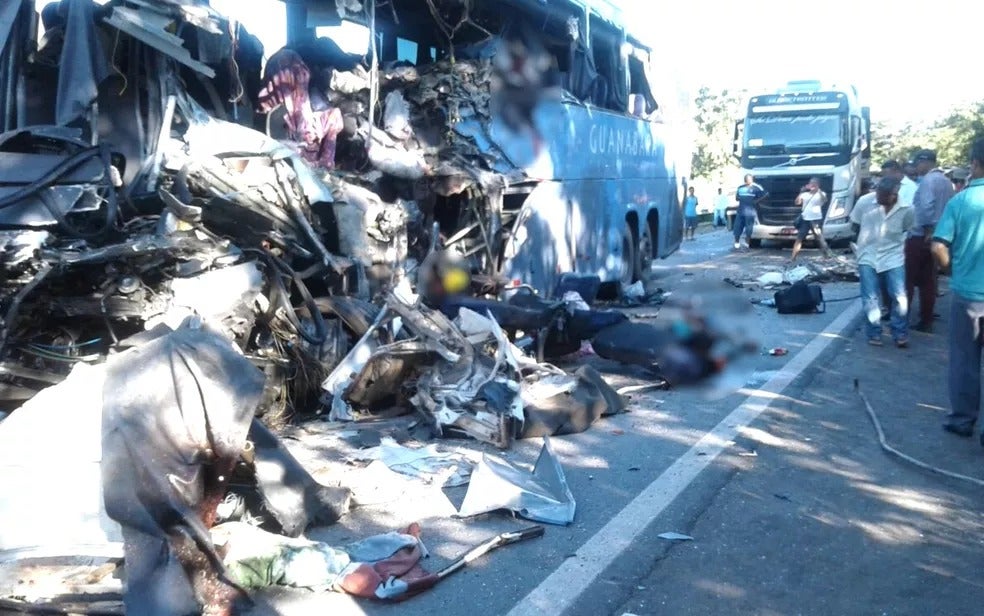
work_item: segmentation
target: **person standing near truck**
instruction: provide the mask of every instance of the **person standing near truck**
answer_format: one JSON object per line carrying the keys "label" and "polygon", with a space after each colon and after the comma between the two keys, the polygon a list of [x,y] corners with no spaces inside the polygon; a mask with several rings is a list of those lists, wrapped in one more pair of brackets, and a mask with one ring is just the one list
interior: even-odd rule
{"label": "person standing near truck", "polygon": [[914,329],[926,333],[931,333],[933,322],[937,291],[937,267],[934,261],[930,246],[935,226],[939,220],[947,203],[954,195],[953,185],[940,168],[936,168],[936,153],[931,150],[925,149],[919,151],[914,158],[918,172],[921,178],[913,200],[915,221],[906,244],[906,288],[910,307],[915,293],[915,288],[919,287],[919,309],[920,319]]}
{"label": "person standing near truck", "polygon": [[802,188],[800,194],[795,200],[795,204],[802,207],[802,211],[796,222],[797,238],[794,244],[791,258],[794,262],[802,248],[802,244],[808,234],[812,232],[825,257],[830,257],[830,251],[824,238],[822,232],[823,206],[826,202],[827,196],[820,188],[818,178],[811,178],[808,184]]}
{"label": "person standing near truck", "polygon": [[744,184],[736,190],[736,199],[738,203],[738,208],[733,227],[734,241],[734,248],[737,250],[741,248],[741,237],[744,232],[746,242],[750,247],[752,234],[757,214],[757,205],[769,195],[760,185],[754,183],[754,178],[751,174],[747,174],[744,179]]}
{"label": "person standing near truck", "polygon": [[943,426],[944,430],[963,437],[971,437],[980,412],[982,365],[982,329],[984,325],[984,139],[976,139],[971,148],[970,180],[968,186],[949,201],[934,231],[932,251],[938,265],[944,271],[952,270],[950,286],[952,297],[950,309],[948,379],[951,410]]}
{"label": "person standing near truck", "polygon": [[723,189],[719,186],[718,190],[718,194],[715,201],[713,226],[716,228],[719,226],[727,227],[727,210],[731,203],[731,200],[723,193]]}
{"label": "person standing near truck", "polygon": [[695,234],[698,224],[698,214],[697,210],[699,202],[696,196],[694,187],[690,187],[687,196],[684,201],[685,231],[685,239],[695,240]]}
{"label": "person standing near truck", "polygon": [[908,303],[904,283],[904,247],[907,234],[913,223],[914,215],[911,207],[898,201],[900,180],[888,175],[879,181],[876,191],[877,204],[860,217],[860,226],[857,244],[859,249],[858,265],[862,300],[867,319],[866,332],[869,344],[882,346],[881,305],[882,300],[880,287],[886,287],[889,295],[891,314],[890,323],[893,340],[900,349],[908,346]]}

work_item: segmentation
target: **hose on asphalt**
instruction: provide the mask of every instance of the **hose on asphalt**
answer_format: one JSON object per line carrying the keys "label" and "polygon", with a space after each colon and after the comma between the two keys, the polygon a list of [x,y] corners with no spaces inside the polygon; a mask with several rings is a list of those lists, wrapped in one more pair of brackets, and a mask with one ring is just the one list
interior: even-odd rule
{"label": "hose on asphalt", "polygon": [[955,479],[972,483],[976,485],[984,487],[984,480],[977,478],[945,470],[926,463],[910,456],[896,449],[888,444],[880,422],[874,409],[865,395],[860,388],[859,379],[854,379],[854,386],[856,391],[864,403],[868,414],[876,430],[879,442],[883,450],[909,463],[925,470]]}

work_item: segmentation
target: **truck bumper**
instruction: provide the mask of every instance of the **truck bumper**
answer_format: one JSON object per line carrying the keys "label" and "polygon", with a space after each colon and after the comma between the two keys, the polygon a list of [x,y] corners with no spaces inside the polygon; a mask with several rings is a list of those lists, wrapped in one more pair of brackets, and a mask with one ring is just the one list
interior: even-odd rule
{"label": "truck bumper", "polygon": [[[753,229],[752,238],[758,240],[785,241],[791,242],[795,241],[797,233],[794,226],[779,226],[756,223]],[[854,232],[849,222],[825,223],[823,227],[823,233],[827,243],[854,240]],[[813,237],[808,235],[805,241],[810,242]]]}

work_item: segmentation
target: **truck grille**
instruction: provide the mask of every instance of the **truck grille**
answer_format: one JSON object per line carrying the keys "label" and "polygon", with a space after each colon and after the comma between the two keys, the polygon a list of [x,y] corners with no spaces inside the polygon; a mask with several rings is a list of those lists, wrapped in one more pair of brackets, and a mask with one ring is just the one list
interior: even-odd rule
{"label": "truck grille", "polygon": [[795,200],[803,186],[807,184],[812,177],[817,177],[820,181],[821,189],[828,195],[828,201],[823,208],[825,216],[831,198],[833,181],[833,175],[797,175],[795,176],[763,177],[754,180],[770,195],[758,205],[758,219],[763,224],[773,226],[791,226],[799,215],[801,211],[801,207],[795,205]]}

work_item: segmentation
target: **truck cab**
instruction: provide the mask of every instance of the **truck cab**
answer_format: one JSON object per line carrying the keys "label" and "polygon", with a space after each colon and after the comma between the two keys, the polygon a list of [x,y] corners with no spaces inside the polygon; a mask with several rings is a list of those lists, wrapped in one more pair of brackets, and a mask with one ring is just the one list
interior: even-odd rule
{"label": "truck cab", "polygon": [[870,173],[870,116],[868,108],[860,106],[855,86],[826,85],[816,81],[795,81],[773,92],[750,97],[745,116],[735,127],[734,153],[742,168],[742,174],[753,174],[756,182],[770,195],[759,204],[752,239],[753,245],[760,245],[762,240],[793,240],[796,234],[794,224],[802,209],[794,203],[801,189],[812,178],[817,178],[828,199],[824,206],[823,230],[826,240],[835,242],[853,239],[849,216],[856,200],[861,194],[862,182]]}

